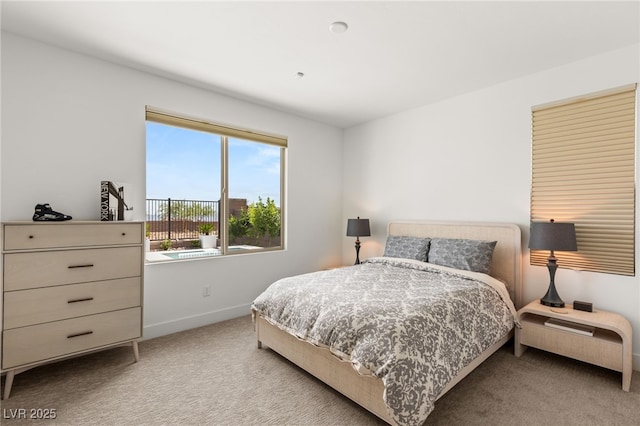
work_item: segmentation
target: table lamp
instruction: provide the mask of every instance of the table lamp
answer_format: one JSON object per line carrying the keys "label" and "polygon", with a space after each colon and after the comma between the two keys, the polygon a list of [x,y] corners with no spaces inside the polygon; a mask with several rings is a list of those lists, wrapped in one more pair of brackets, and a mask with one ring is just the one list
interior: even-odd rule
{"label": "table lamp", "polygon": [[369,219],[361,219],[359,216],[355,219],[348,219],[347,230],[346,235],[351,237],[355,236],[356,238],[355,246],[356,254],[356,258],[355,265],[360,264],[359,255],[360,245],[359,236],[370,236],[370,230]]}
{"label": "table lamp", "polygon": [[550,254],[547,265],[550,276],[550,282],[548,290],[540,302],[543,305],[562,308],[565,304],[556,291],[554,279],[556,270],[558,266],[554,251],[577,251],[577,246],[575,230],[575,225],[572,223],[559,223],[552,219],[548,222],[531,222],[529,248],[539,250],[550,250]]}

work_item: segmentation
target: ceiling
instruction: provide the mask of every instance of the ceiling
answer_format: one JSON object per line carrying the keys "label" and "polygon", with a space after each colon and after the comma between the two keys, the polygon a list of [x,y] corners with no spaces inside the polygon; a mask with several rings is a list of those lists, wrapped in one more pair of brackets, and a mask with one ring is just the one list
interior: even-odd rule
{"label": "ceiling", "polygon": [[[487,2],[425,1],[312,2],[182,1],[97,2],[15,1],[1,0],[2,30],[17,34],[294,114],[343,128],[475,90],[618,48],[640,43],[640,2],[512,1]],[[345,21],[349,28],[342,35],[329,32],[329,25],[335,21]]]}

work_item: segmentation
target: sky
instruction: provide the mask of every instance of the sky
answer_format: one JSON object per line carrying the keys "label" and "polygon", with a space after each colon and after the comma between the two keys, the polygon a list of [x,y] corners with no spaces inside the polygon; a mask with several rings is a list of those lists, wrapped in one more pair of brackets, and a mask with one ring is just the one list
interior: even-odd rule
{"label": "sky", "polygon": [[[220,199],[221,176],[221,137],[213,134],[185,129],[147,121],[146,126],[146,177],[146,198],[214,201]],[[268,196],[280,207],[280,148],[271,145],[231,138],[229,142],[229,198],[246,198],[248,203],[257,201],[259,196],[266,202]]]}

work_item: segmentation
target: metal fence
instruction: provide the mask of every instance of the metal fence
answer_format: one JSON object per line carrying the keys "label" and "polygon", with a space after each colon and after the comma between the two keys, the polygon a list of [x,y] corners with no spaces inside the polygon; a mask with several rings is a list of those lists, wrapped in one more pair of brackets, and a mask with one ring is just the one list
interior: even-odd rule
{"label": "metal fence", "polygon": [[201,234],[200,229],[201,225],[206,224],[212,225],[211,233],[218,233],[220,215],[219,201],[185,200],[175,200],[169,199],[146,199],[146,210],[147,234],[151,241],[178,239],[196,239]]}

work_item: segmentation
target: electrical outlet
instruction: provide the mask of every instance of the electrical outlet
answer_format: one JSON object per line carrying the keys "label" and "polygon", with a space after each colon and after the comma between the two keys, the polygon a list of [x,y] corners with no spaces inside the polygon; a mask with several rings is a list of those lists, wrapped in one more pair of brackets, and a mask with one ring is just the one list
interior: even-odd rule
{"label": "electrical outlet", "polygon": [[203,297],[207,297],[211,295],[210,288],[210,286],[206,285],[208,286],[204,286],[202,292]]}

